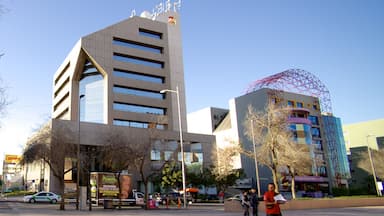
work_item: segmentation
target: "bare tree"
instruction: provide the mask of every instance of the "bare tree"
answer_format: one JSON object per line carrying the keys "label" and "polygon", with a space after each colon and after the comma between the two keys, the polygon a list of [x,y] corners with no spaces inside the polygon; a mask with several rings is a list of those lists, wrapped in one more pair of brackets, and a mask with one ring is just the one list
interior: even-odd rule
{"label": "bare tree", "polygon": [[310,150],[308,146],[304,144],[298,144],[292,140],[292,137],[287,137],[286,140],[288,141],[285,145],[284,151],[279,154],[280,165],[284,166],[283,169],[285,169],[291,178],[291,188],[292,198],[296,200],[295,185],[295,175],[307,175],[311,173],[312,161],[310,154]]}
{"label": "bare tree", "polygon": [[[148,129],[139,133],[132,130],[131,134],[124,133],[124,135],[118,134],[114,134],[110,136],[109,144],[104,147],[103,156],[106,168],[117,173],[118,184],[120,185],[119,178],[122,170],[129,170],[138,173],[144,186],[145,194],[145,200],[148,200],[148,183],[155,177],[160,174],[162,169],[167,162],[167,161],[159,162],[155,167],[151,158],[151,150],[156,148],[159,152],[164,145],[164,144],[155,125],[163,120],[158,117],[153,125],[149,125]],[[119,187],[119,193],[121,193],[121,189]]]}
{"label": "bare tree", "polygon": [[[248,112],[244,121],[245,135],[251,140],[255,140],[255,146],[257,154],[257,158],[258,162],[268,167],[272,172],[273,181],[276,186],[278,185],[278,171],[282,168],[287,168],[289,174],[293,178],[291,183],[293,196],[295,196],[294,183],[294,177],[296,174],[306,172],[310,166],[311,161],[308,149],[305,145],[297,144],[292,137],[292,133],[289,129],[289,124],[288,119],[290,115],[290,110],[284,107],[280,107],[270,102],[265,108],[265,110],[257,111],[251,106],[248,107]],[[244,149],[244,154],[254,158],[254,154],[247,149]],[[278,192],[278,187],[275,188]]]}
{"label": "bare tree", "polygon": [[119,200],[119,208],[121,208],[121,196],[122,192],[120,178],[123,171],[128,169],[129,166],[132,161],[130,153],[131,153],[130,148],[134,139],[126,139],[120,132],[114,132],[110,134],[108,139],[107,144],[103,146],[101,150],[102,156],[102,160],[105,168],[110,171],[114,173],[116,178],[119,192],[118,196]]}
{"label": "bare tree", "polygon": [[25,148],[23,152],[23,158],[22,162],[25,164],[33,163],[34,162],[43,160],[49,166],[50,170],[54,177],[58,180],[59,184],[58,193],[61,195],[62,199],[60,206],[60,210],[64,210],[65,206],[64,205],[64,177],[65,173],[70,172],[73,168],[68,169],[70,170],[65,170],[65,158],[75,158],[76,146],[71,142],[71,138],[69,136],[70,132],[64,125],[52,131],[52,126],[51,122],[42,126],[32,139],[30,139]]}
{"label": "bare tree", "polygon": [[243,173],[241,171],[234,168],[234,161],[237,156],[243,152],[243,150],[239,144],[234,142],[230,142],[230,145],[222,148],[217,148],[217,162],[216,166],[212,168],[212,173],[215,177],[216,185],[219,189],[224,192],[228,187],[234,185],[237,178],[243,177]]}

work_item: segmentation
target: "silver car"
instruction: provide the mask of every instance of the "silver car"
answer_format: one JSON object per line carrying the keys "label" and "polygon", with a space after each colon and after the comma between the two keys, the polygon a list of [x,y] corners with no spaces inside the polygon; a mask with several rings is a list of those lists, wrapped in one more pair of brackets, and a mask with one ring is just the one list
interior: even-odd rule
{"label": "silver car", "polygon": [[44,192],[39,192],[35,194],[31,195],[24,196],[23,201],[24,199],[24,202],[34,203],[37,202],[46,202],[55,204],[56,203],[60,201],[61,201],[61,199],[60,195],[58,195],[52,192],[46,192],[42,191]]}

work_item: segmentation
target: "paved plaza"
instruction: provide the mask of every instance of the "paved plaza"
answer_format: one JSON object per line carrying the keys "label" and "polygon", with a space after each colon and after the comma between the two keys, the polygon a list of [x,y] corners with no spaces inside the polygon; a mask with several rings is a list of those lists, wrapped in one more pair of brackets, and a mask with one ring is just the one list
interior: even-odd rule
{"label": "paved plaza", "polygon": [[[92,212],[86,211],[77,211],[74,209],[74,205],[67,205],[67,209],[64,211],[58,211],[58,205],[42,204],[34,204],[15,202],[0,202],[0,216],[7,215],[15,216],[20,215],[26,216],[49,215],[63,215],[74,216],[87,215],[91,216],[104,215],[112,215],[116,216],[120,215],[131,216],[153,216],[178,215],[193,216],[197,215],[204,216],[241,216],[243,212],[224,212],[223,205],[207,205],[191,206],[187,209],[178,209],[177,207],[173,207],[170,209],[144,210],[137,208],[125,208],[121,210],[113,209],[115,210],[104,209],[100,207],[94,208]],[[329,215],[336,216],[384,216],[384,206],[377,206],[375,207],[342,208],[332,209],[322,209],[300,210],[296,210],[284,211],[282,215],[287,216],[307,215],[316,216],[325,216]],[[266,215],[262,212],[258,213],[261,216]]]}

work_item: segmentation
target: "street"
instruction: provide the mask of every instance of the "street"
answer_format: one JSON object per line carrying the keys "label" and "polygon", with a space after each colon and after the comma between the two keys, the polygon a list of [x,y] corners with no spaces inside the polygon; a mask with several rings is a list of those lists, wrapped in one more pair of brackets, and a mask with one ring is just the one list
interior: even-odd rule
{"label": "street", "polygon": [[[66,215],[70,216],[87,215],[93,216],[94,215],[118,215],[135,216],[140,215],[144,216],[167,215],[180,215],[193,216],[197,215],[218,216],[238,216],[242,215],[242,212],[223,212],[223,205],[191,206],[187,210],[174,208],[168,210],[164,209],[156,210],[144,210],[136,208],[125,208],[121,210],[107,210],[100,207],[94,208],[92,212],[86,211],[76,211],[73,205],[67,205],[66,211],[58,211],[58,205],[46,204],[34,204],[15,202],[6,202],[2,201],[0,204],[0,215],[13,215],[11,216],[20,215],[32,216],[43,215]],[[283,216],[294,216],[301,215],[322,216],[333,215],[340,216],[380,216],[384,215],[384,206],[379,206],[375,207],[342,208],[334,209],[321,209],[283,211]],[[259,212],[259,215],[266,215],[262,212]]]}

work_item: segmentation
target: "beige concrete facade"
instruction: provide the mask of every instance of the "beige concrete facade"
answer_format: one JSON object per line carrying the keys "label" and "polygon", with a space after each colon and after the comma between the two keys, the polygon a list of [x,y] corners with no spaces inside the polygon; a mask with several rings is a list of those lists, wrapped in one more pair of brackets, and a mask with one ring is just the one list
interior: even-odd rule
{"label": "beige concrete facade", "polygon": [[[124,95],[113,93],[113,87],[117,86],[133,88],[153,92],[159,92],[164,89],[170,89],[175,90],[177,85],[179,89],[182,123],[182,130],[187,131],[186,118],[185,93],[181,41],[180,21],[175,24],[169,24],[164,20],[169,16],[174,16],[178,21],[178,14],[169,12],[158,17],[159,21],[154,21],[146,18],[138,17],[133,17],[81,38],[77,43],[54,75],[53,92],[53,113],[52,118],[56,119],[73,120],[78,121],[79,93],[79,81],[86,59],[90,61],[104,77],[104,96],[105,100],[104,105],[105,124],[113,124],[114,119],[138,121],[150,123],[159,117],[148,114],[116,111],[112,108],[115,101],[157,107],[166,109],[166,114],[162,120],[168,129],[173,130],[179,130],[178,121],[176,94],[167,93],[164,99],[150,99],[133,95]],[[139,80],[122,78],[113,75],[114,69],[134,72],[140,74],[159,77],[163,79],[164,83],[151,83]],[[113,59],[114,54],[128,55],[151,62],[157,62],[163,65],[162,68],[154,68],[137,64],[118,61]],[[113,39],[120,39],[151,47],[157,47],[161,49],[161,53],[154,53],[113,44]],[[144,30],[161,35],[161,39],[156,39],[139,35],[139,30]]]}
{"label": "beige concrete facade", "polygon": [[[177,144],[177,149],[171,148],[176,152],[180,151],[179,117],[178,112],[177,94],[171,91],[160,95],[160,91],[165,89],[175,91],[178,87],[180,100],[181,120],[186,166],[197,158],[191,159],[197,154],[202,166],[208,166],[214,163],[215,141],[213,135],[206,135],[187,133],[184,75],[182,55],[181,33],[179,15],[171,11],[158,15],[156,20],[135,16],[81,38],[72,49],[54,75],[53,82],[53,96],[52,119],[49,123],[52,131],[52,136],[66,128],[67,143],[75,144],[80,143],[82,154],[90,147],[94,149],[109,143],[112,134],[118,134],[128,140],[139,137],[147,138],[156,134],[155,138],[167,144],[160,147],[153,144],[152,149],[148,149],[148,154],[155,150],[164,155],[163,151],[170,151],[168,144],[172,142]],[[84,96],[81,89],[82,79],[87,76],[89,67],[102,76],[102,122],[96,122],[80,121],[81,99],[92,97],[90,88]],[[43,189],[55,191],[57,183],[51,173],[49,178],[48,187]],[[99,159],[94,158],[92,171],[103,171]],[[122,110],[116,109],[116,103],[140,108],[141,109]],[[133,176],[135,187],[140,188],[136,183],[141,180],[135,170],[128,170]],[[159,159],[152,160],[152,166],[164,162],[164,156]],[[74,176],[67,175],[66,183],[76,182]],[[161,110],[160,114],[144,111],[147,108]],[[130,76],[116,76],[116,70]],[[118,125],[115,121],[128,122],[126,126]],[[128,93],[117,92],[116,88],[126,89]],[[168,23],[168,17],[173,17],[173,22]],[[84,183],[84,175],[79,181]],[[148,93],[156,97],[148,97]],[[141,123],[139,128],[137,123]]]}

